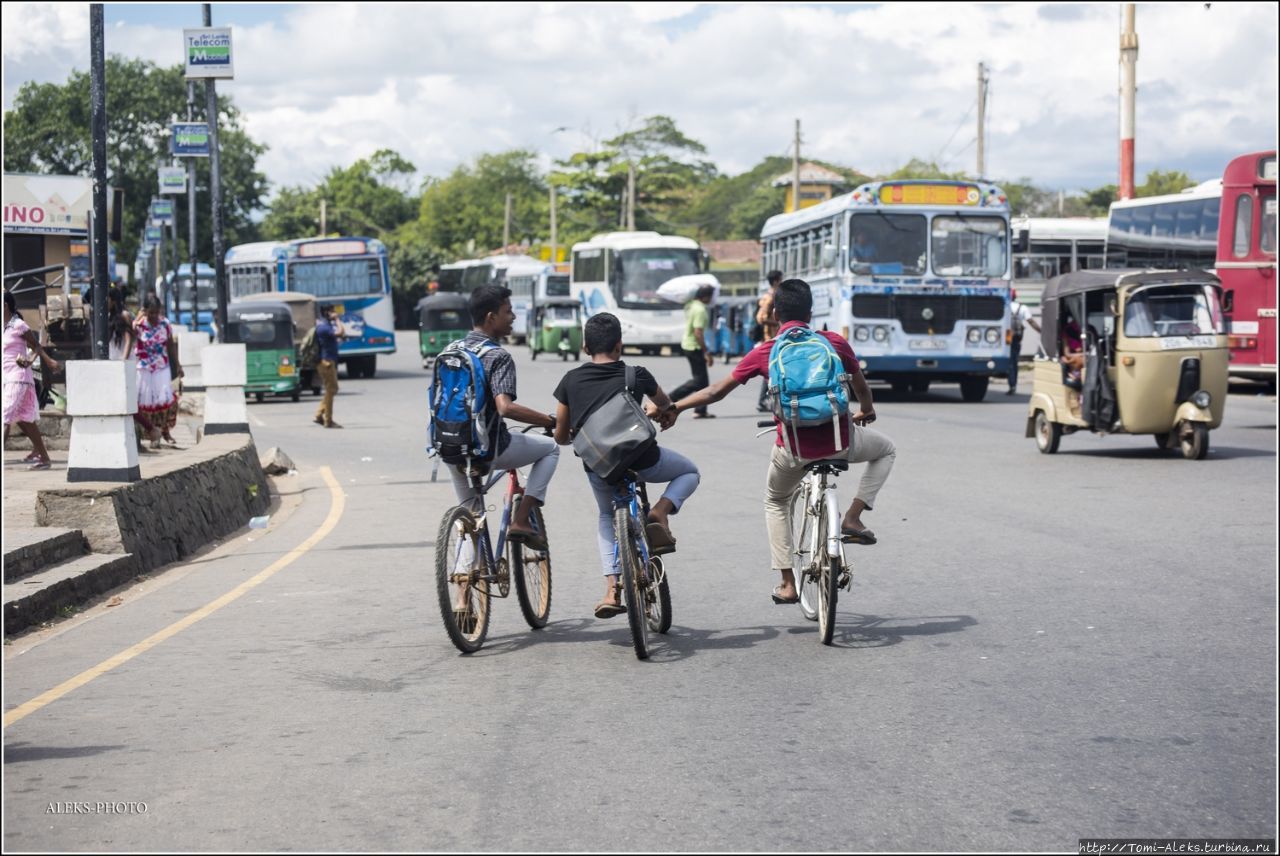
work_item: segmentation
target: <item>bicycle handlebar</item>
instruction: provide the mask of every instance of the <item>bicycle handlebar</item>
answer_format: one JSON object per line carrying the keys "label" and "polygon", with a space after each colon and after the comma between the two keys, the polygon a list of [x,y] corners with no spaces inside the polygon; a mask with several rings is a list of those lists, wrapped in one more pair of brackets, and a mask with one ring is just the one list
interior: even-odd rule
{"label": "bicycle handlebar", "polygon": [[755,427],[761,428],[774,427],[776,423],[775,420],[758,420]]}

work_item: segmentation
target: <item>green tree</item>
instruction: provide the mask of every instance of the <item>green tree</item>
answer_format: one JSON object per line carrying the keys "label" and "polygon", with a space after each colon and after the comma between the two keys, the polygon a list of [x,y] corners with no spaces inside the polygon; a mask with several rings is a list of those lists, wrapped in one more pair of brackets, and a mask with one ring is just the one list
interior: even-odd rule
{"label": "green tree", "polygon": [[484,254],[501,246],[503,236],[506,194],[512,195],[511,241],[515,242],[543,240],[549,235],[549,196],[546,183],[536,165],[536,152],[518,149],[505,152],[478,156],[473,165],[460,165],[446,178],[431,182],[423,191],[419,205],[416,232],[420,239],[455,259]]}
{"label": "green tree", "polygon": [[[105,63],[108,183],[125,191],[123,234],[116,256],[125,262],[134,259],[148,215],[150,201],[157,193],[157,166],[169,164],[168,132],[171,115],[186,116],[186,87],[182,66],[160,67],[149,61],[112,56]],[[12,109],[4,115],[4,170],[54,175],[92,176],[90,73],[75,69],[64,84],[26,82],[19,89]],[[218,118],[226,246],[257,239],[259,233],[251,215],[260,208],[268,187],[266,177],[257,170],[257,160],[267,148],[253,141],[242,127],[240,114],[227,95],[218,97]],[[206,189],[199,194],[197,212],[197,249],[200,259],[212,260],[212,233],[208,159],[197,158],[197,186]],[[175,197],[182,259],[188,256],[185,197]],[[203,87],[197,84],[196,121],[206,121]]]}
{"label": "green tree", "polygon": [[949,179],[960,180],[968,177],[965,172],[947,172],[934,162],[912,157],[904,166],[886,176],[886,180],[931,179]]}
{"label": "green tree", "polygon": [[1135,187],[1135,196],[1140,197],[1175,194],[1196,184],[1185,172],[1174,170],[1164,171],[1154,170],[1147,173],[1146,179],[1143,184]]}

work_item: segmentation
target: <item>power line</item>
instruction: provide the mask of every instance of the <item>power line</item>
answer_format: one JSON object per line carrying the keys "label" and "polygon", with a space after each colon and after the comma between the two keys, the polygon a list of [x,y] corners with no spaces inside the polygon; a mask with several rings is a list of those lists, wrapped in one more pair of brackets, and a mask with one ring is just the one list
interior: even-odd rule
{"label": "power line", "polygon": [[933,158],[934,162],[939,162],[943,154],[958,132],[968,119],[973,110],[977,104],[976,97],[944,145],[938,151]]}

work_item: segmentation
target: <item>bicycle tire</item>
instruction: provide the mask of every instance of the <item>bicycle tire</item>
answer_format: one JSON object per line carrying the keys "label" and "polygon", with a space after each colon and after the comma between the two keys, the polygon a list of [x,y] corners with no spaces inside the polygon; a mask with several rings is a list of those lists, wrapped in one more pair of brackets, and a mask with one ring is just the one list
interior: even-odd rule
{"label": "bicycle tire", "polygon": [[789,519],[792,530],[792,563],[793,575],[800,600],[798,604],[804,617],[811,621],[818,621],[818,603],[817,578],[809,570],[813,564],[809,549],[810,535],[814,518],[806,508],[806,486],[803,482],[792,495]]}
{"label": "bicycle tire", "polygon": [[670,628],[672,621],[672,609],[669,585],[664,566],[660,557],[653,557],[650,561],[650,579],[659,579],[656,586],[650,586],[650,591],[656,599],[650,605],[654,608],[649,617],[649,625],[651,629],[660,634],[666,634]]}
{"label": "bicycle tire", "polygon": [[826,525],[825,516],[818,520],[818,542],[821,546],[817,561],[818,624],[820,642],[824,645],[830,645],[832,641],[838,596],[838,574],[826,549]]}
{"label": "bicycle tire", "polygon": [[[482,555],[473,515],[466,506],[454,506],[443,517],[437,536],[435,552],[435,566],[437,590],[442,619],[450,639],[462,653],[472,653],[480,649],[487,634],[490,615],[490,594],[488,581],[477,579],[476,565]],[[459,580],[468,579],[467,588],[468,610],[464,613],[454,609],[462,593]],[[469,561],[464,558],[468,549],[472,555]]]}
{"label": "bicycle tire", "polygon": [[647,659],[649,655],[648,644],[648,618],[641,581],[639,561],[632,533],[630,513],[626,508],[615,509],[614,526],[615,541],[618,551],[624,597],[634,650],[638,659]]}
{"label": "bicycle tire", "polygon": [[[523,615],[531,629],[540,629],[548,623],[552,593],[552,566],[549,548],[545,550],[527,550],[521,543],[511,542],[510,555],[510,572],[514,579],[517,597]],[[535,506],[531,515],[536,530],[546,535],[547,531],[541,509]]]}

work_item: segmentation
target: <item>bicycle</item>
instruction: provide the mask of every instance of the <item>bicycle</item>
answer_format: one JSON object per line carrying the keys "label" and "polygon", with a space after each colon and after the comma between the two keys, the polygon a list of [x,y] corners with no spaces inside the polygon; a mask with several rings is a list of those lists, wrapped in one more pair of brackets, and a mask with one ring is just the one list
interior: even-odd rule
{"label": "bicycle", "polygon": [[664,635],[671,627],[672,611],[669,587],[662,559],[650,552],[646,531],[649,504],[644,483],[638,481],[635,471],[627,471],[614,496],[614,528],[615,550],[620,568],[623,593],[633,644],[637,658],[642,660],[650,657],[649,631]]}
{"label": "bicycle", "polygon": [[[844,545],[851,542],[840,533],[841,513],[834,482],[840,473],[849,470],[849,461],[842,459],[823,459],[807,463],[805,476],[792,495],[789,513],[792,540],[793,570],[802,614],[809,620],[818,622],[820,643],[828,646],[832,641],[839,590],[852,591],[852,566],[845,554]],[[775,428],[774,421],[758,421],[757,427]]]}
{"label": "bicycle", "polygon": [[[468,473],[471,484],[478,492],[477,496],[446,511],[442,519],[436,541],[435,566],[437,591],[442,618],[451,641],[462,653],[473,653],[482,647],[489,625],[491,596],[509,597],[513,581],[523,617],[533,630],[541,629],[548,623],[552,592],[550,549],[534,550],[507,538],[508,527],[514,510],[524,496],[517,469],[488,473],[482,468],[473,467]],[[504,477],[509,477],[495,549],[489,533],[487,492]],[[545,537],[547,531],[540,507],[535,507],[530,515],[533,528]],[[508,546],[510,559],[502,556]]]}

